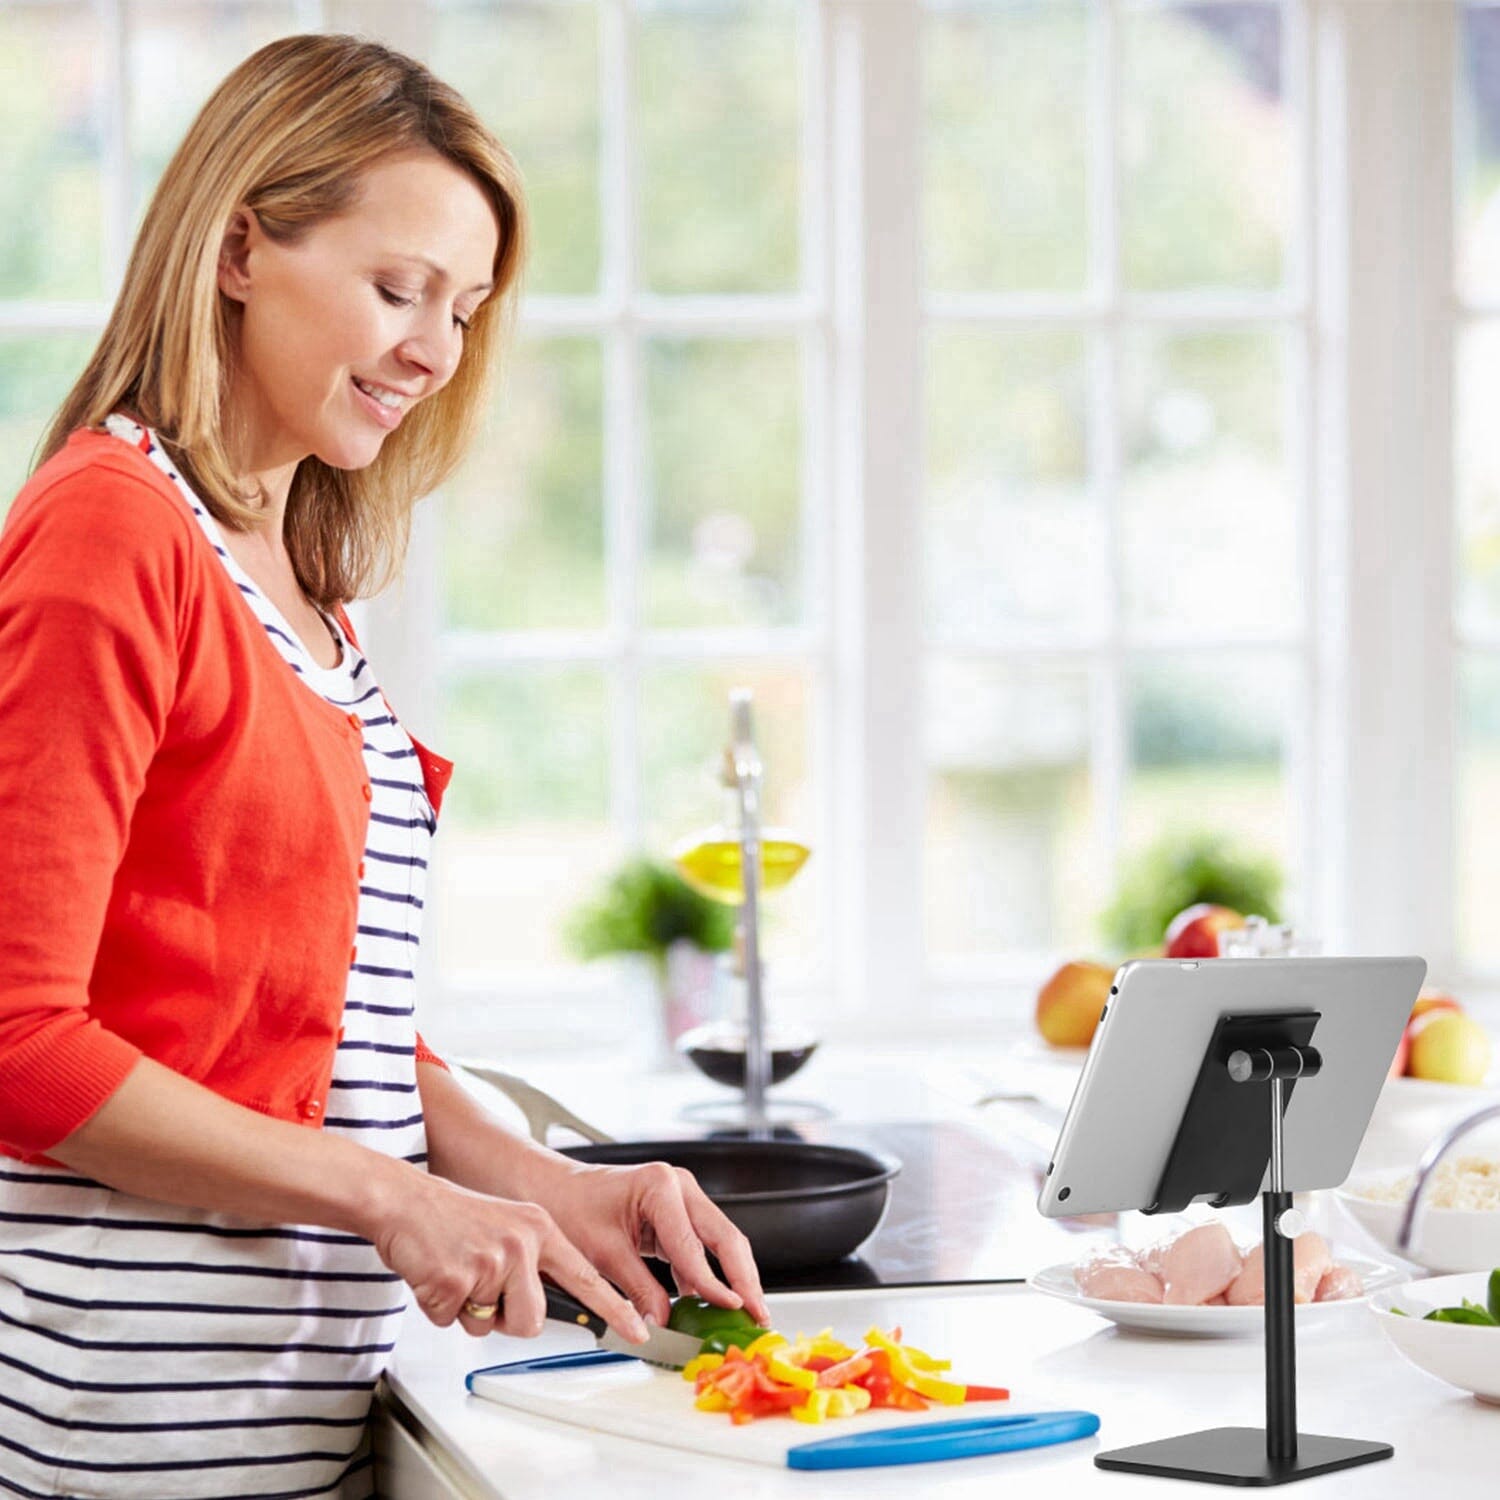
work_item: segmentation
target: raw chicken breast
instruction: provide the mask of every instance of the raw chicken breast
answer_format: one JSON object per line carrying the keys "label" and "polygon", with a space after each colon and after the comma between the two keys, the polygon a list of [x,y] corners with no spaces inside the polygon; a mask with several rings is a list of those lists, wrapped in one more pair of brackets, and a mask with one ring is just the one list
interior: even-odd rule
{"label": "raw chicken breast", "polygon": [[1200,1305],[1226,1291],[1241,1273],[1243,1258],[1223,1223],[1214,1222],[1192,1228],[1161,1248],[1159,1262],[1165,1303],[1177,1305]]}
{"label": "raw chicken breast", "polygon": [[1075,1284],[1082,1295],[1103,1300],[1150,1303],[1162,1303],[1164,1294],[1163,1284],[1157,1276],[1142,1269],[1131,1252],[1122,1247],[1112,1247],[1094,1255],[1074,1269]]}
{"label": "raw chicken breast", "polygon": [[[1293,1286],[1295,1303],[1307,1303],[1313,1301],[1320,1284],[1331,1263],[1329,1248],[1320,1234],[1309,1231],[1297,1237],[1293,1244]],[[1258,1245],[1246,1256],[1243,1270],[1227,1291],[1227,1300],[1232,1305],[1262,1305],[1265,1299],[1263,1246]]]}
{"label": "raw chicken breast", "polygon": [[1335,1263],[1329,1266],[1318,1284],[1314,1300],[1319,1302],[1357,1298],[1365,1294],[1363,1284],[1358,1274],[1349,1267]]}

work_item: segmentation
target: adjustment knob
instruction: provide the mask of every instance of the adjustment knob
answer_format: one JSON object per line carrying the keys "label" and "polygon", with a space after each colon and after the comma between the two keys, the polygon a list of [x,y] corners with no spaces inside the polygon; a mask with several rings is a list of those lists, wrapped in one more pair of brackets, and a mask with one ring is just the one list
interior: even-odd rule
{"label": "adjustment knob", "polygon": [[1278,1216],[1274,1226],[1277,1232],[1287,1239],[1294,1240],[1304,1233],[1307,1228],[1306,1215],[1301,1211],[1294,1208],[1285,1211]]}

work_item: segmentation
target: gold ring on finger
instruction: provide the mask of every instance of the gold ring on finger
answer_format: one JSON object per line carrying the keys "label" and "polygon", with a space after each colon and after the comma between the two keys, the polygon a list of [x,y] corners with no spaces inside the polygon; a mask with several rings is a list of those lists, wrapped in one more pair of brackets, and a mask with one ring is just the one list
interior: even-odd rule
{"label": "gold ring on finger", "polygon": [[498,1311],[498,1303],[482,1303],[472,1300],[465,1301],[463,1310],[469,1316],[481,1321],[493,1319]]}

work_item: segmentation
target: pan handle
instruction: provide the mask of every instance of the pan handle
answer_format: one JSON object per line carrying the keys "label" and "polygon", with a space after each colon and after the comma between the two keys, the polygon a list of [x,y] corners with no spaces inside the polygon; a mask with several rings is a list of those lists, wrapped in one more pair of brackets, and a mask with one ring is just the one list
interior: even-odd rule
{"label": "pan handle", "polygon": [[593,1143],[610,1144],[613,1138],[583,1121],[553,1097],[519,1077],[499,1069],[481,1060],[460,1059],[458,1065],[501,1091],[521,1110],[533,1139],[545,1145],[548,1132],[553,1126],[568,1128]]}

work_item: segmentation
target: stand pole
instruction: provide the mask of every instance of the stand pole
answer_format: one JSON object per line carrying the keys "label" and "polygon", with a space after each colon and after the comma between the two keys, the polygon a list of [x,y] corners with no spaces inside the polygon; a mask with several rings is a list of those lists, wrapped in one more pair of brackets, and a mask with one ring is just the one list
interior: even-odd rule
{"label": "stand pole", "polygon": [[1266,1409],[1266,1448],[1269,1461],[1295,1461],[1297,1454],[1294,1256],[1292,1238],[1282,1231],[1282,1216],[1291,1211],[1291,1196],[1284,1188],[1282,1153],[1282,1124],[1284,1105],[1284,1082],[1280,1076],[1271,1078],[1271,1145],[1269,1187],[1262,1195]]}

